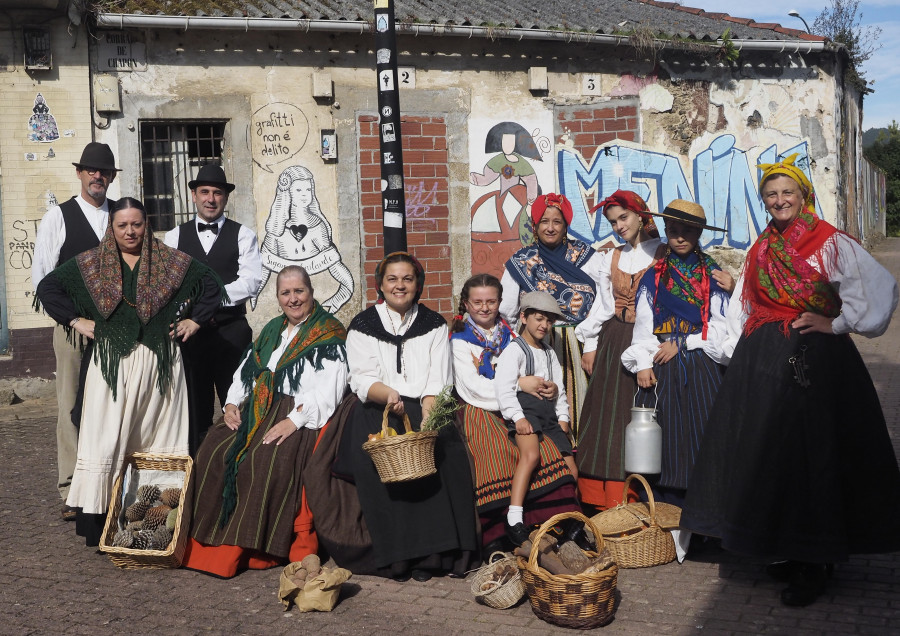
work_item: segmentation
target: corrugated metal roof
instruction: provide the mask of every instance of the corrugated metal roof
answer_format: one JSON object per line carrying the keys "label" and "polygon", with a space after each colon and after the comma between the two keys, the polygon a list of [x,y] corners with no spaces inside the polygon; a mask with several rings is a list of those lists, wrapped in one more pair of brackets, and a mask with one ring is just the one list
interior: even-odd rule
{"label": "corrugated metal roof", "polygon": [[[823,38],[773,23],[757,23],[750,19],[654,0],[583,0],[579,2],[546,0],[395,0],[395,18],[399,23],[532,29],[589,33],[630,35],[637,31],[663,39],[676,38],[703,41],[715,41],[729,28],[732,40],[823,40]],[[109,0],[95,4],[97,13],[182,16],[236,17],[352,21],[373,21],[374,11],[371,0]]]}

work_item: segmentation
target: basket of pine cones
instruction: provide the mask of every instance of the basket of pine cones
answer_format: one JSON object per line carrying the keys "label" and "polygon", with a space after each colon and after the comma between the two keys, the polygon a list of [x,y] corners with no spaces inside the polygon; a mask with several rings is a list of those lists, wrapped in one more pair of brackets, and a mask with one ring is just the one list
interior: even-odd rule
{"label": "basket of pine cones", "polygon": [[[159,455],[148,453],[134,453],[125,458],[122,469],[114,485],[111,501],[99,547],[117,566],[128,569],[155,569],[180,567],[185,551],[190,523],[189,486],[193,460],[187,456]],[[142,471],[161,471],[179,473],[175,478],[181,484],[179,488],[171,486],[172,478],[161,484],[154,483],[154,478],[145,479],[142,475],[159,475],[159,472],[147,473]],[[133,480],[141,484],[136,489],[126,486]]]}

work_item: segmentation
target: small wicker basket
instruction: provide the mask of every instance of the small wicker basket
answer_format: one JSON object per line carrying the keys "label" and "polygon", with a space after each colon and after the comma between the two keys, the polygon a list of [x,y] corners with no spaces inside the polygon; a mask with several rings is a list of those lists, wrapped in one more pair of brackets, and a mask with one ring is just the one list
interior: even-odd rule
{"label": "small wicker basket", "polygon": [[[590,629],[607,624],[613,619],[616,607],[615,593],[617,580],[618,568],[615,563],[605,570],[596,573],[569,575],[555,575],[538,566],[537,562],[540,540],[554,525],[567,518],[574,518],[584,521],[595,535],[598,551],[604,551],[604,539],[591,520],[576,511],[554,515],[542,525],[534,536],[532,548],[527,562],[522,556],[517,560],[534,613],[541,619],[553,624],[571,628]],[[600,552],[585,552],[590,559],[599,556]]]}
{"label": "small wicker basket", "polygon": [[436,473],[434,458],[434,448],[438,435],[437,431],[416,432],[412,430],[408,415],[403,415],[405,434],[387,437],[389,408],[386,404],[382,421],[382,438],[365,442],[362,447],[372,458],[382,483],[392,483],[416,480]]}
{"label": "small wicker basket", "polygon": [[[518,603],[525,594],[525,587],[515,556],[507,556],[496,561],[490,562],[478,570],[472,581],[471,590],[476,599],[495,609],[507,609]],[[498,566],[506,566],[511,565],[515,571],[514,575],[507,580],[501,581],[494,580],[492,576]]]}
{"label": "small wicker basket", "polygon": [[[658,517],[657,506],[665,506],[669,525],[674,521],[677,528],[677,520],[680,516],[680,509],[669,504],[656,504],[649,483],[639,473],[627,476],[624,487],[623,501],[627,501],[628,489],[632,480],[637,479],[644,487],[648,495],[648,504],[640,503],[623,504],[594,516],[592,520],[602,534],[605,541],[618,565],[623,568],[637,568],[648,567],[670,563],[676,556],[674,539],[669,531],[661,527]],[[649,505],[649,516],[647,516],[647,505]]]}
{"label": "small wicker basket", "polygon": [[[102,552],[106,553],[116,566],[126,569],[159,569],[180,567],[186,548],[191,516],[192,500],[190,486],[192,467],[192,460],[189,456],[160,455],[148,453],[134,453],[126,457],[119,475],[114,485],[109,509],[99,547]],[[130,464],[138,470],[173,471],[184,471],[184,478],[172,540],[165,550],[143,550],[113,546],[113,539],[118,530],[118,521],[122,505],[123,478]]]}

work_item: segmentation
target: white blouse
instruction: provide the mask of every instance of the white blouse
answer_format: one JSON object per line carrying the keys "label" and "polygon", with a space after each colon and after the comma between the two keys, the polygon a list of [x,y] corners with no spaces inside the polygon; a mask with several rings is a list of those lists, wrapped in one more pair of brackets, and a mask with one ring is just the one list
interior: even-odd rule
{"label": "white blouse", "polygon": [[[601,254],[600,277],[597,286],[597,295],[587,318],[576,326],[574,332],[578,340],[584,344],[583,353],[589,353],[595,351],[598,345],[597,339],[603,324],[615,315],[615,298],[612,283],[612,259],[614,250],[607,250]],[[621,251],[617,268],[627,274],[634,274],[648,267],[653,261],[658,247],[661,243],[660,238],[650,238],[633,247],[629,244],[615,248]]]}
{"label": "white blouse", "polygon": [[[508,322],[514,331],[518,329],[519,321],[519,305],[520,295],[523,290],[505,267],[501,280],[502,292],[502,298],[499,309],[500,313]],[[602,270],[603,253],[597,252],[580,268],[593,279],[596,283],[600,283],[602,276]],[[564,319],[556,324],[568,324]]]}
{"label": "white blouse", "polygon": [[[628,371],[633,373],[653,367],[653,359],[662,341],[653,333],[654,323],[651,302],[646,293],[639,293],[636,302],[635,324],[631,345],[622,353],[621,361]],[[684,341],[686,350],[700,349],[714,361],[720,364],[728,364],[728,356],[724,355],[723,347],[727,329],[725,312],[729,304],[729,296],[724,293],[718,293],[711,296],[710,303],[710,313],[706,341],[702,337],[702,333],[689,334]],[[670,334],[661,337],[665,340],[673,339],[675,335]]]}
{"label": "white blouse", "polygon": [[[370,387],[378,381],[397,391],[402,397],[417,398],[435,395],[452,382],[449,336],[448,326],[444,325],[423,335],[408,339],[402,345],[401,373],[396,370],[396,348],[394,344],[382,341],[353,329],[348,332],[347,345],[351,389],[363,402],[367,401]],[[413,324],[418,313],[417,303],[403,316],[389,308],[385,302],[374,306],[383,326],[388,333],[400,335],[406,333]]]}
{"label": "white blouse", "polygon": [[[878,263],[871,254],[852,238],[838,232],[818,251],[806,260],[820,273],[827,273],[831,283],[837,290],[842,301],[841,314],[831,323],[834,334],[856,333],[868,338],[880,336],[885,332],[898,305],[898,285],[890,272]],[[729,360],[741,335],[748,315],[740,300],[744,284],[743,272],[737,282],[727,316],[727,334],[723,346],[724,354]],[[837,259],[834,263],[834,247],[831,240],[836,241]]]}
{"label": "white blouse", "polygon": [[[323,427],[336,409],[344,394],[348,377],[347,363],[342,360],[322,360],[322,370],[316,370],[314,366],[306,362],[296,391],[292,391],[286,377],[281,388],[281,393],[294,396],[295,409],[287,416],[298,429],[305,427],[312,429],[319,429]],[[226,398],[226,403],[240,406],[249,394],[241,379],[242,368],[252,353],[248,351],[235,373]],[[281,357],[302,323],[295,326],[290,326],[283,332],[281,340],[270,356],[267,367],[274,372]],[[243,408],[251,408],[249,404]]]}
{"label": "white blouse", "polygon": [[[502,417],[507,420],[514,422],[524,417],[517,395],[518,380],[526,375],[526,355],[519,345],[511,342],[499,356],[493,383],[495,388],[496,398]],[[559,388],[555,411],[559,421],[569,421],[569,412],[566,394],[562,382],[562,368],[554,351],[549,349],[551,362],[548,370],[547,357],[542,349],[531,347],[534,366],[534,375],[555,382]]]}
{"label": "white blouse", "polygon": [[[491,411],[498,411],[499,407],[494,386],[494,380],[486,378],[478,373],[479,360],[484,350],[481,346],[472,344],[459,339],[452,339],[451,343],[453,358],[453,368],[454,384],[457,392],[463,401],[475,407]],[[495,367],[500,356],[494,356],[492,360]],[[487,333],[489,339],[497,327]]]}

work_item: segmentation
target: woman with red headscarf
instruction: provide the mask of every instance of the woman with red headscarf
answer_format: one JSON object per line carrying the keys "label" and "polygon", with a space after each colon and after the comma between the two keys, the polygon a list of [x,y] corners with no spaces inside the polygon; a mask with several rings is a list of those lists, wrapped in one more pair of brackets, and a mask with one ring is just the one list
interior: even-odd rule
{"label": "woman with red headscarf", "polygon": [[625,475],[624,464],[624,429],[630,418],[630,409],[637,386],[634,374],[626,370],[621,363],[621,354],[630,346],[634,329],[636,292],[643,274],[665,256],[665,249],[645,201],[633,191],[618,190],[594,207],[592,211],[601,210],[618,236],[624,241],[623,245],[601,254],[600,280],[597,286],[597,296],[588,317],[575,328],[575,335],[584,345],[581,366],[591,377],[582,411],[578,442],[579,489],[583,503],[603,509],[617,505],[622,499]]}
{"label": "woman with red headscarf", "polygon": [[564,195],[551,193],[539,196],[532,205],[531,214],[535,238],[533,243],[523,247],[513,254],[507,262],[501,282],[503,290],[500,314],[513,326],[518,325],[520,295],[534,291],[546,291],[557,300],[562,318],[554,327],[553,345],[564,371],[564,386],[557,389],[567,391],[572,432],[577,438],[579,417],[587,385],[587,376],[581,366],[581,348],[575,336],[573,327],[587,318],[595,299],[602,258],[586,243],[566,236],[573,217],[572,205]]}

